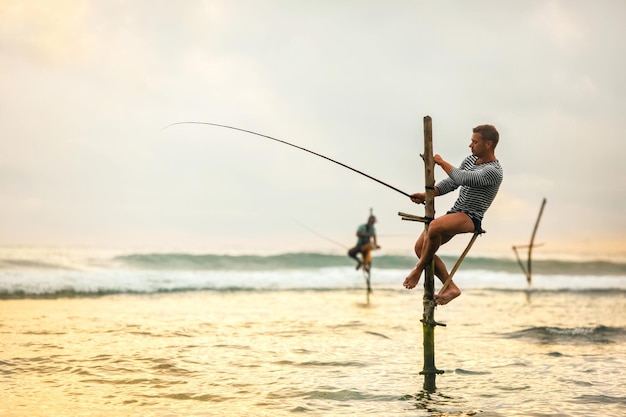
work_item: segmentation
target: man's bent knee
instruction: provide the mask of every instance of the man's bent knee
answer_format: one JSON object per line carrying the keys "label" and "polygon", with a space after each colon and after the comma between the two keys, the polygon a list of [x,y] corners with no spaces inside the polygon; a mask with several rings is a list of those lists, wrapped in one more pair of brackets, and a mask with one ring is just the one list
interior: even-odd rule
{"label": "man's bent knee", "polygon": [[414,247],[414,251],[417,257],[420,258],[421,258],[423,243],[422,241],[417,241]]}
{"label": "man's bent knee", "polygon": [[435,220],[429,224],[428,233],[429,238],[435,236],[439,236],[441,237],[445,235],[450,234],[450,231],[448,225],[444,222],[438,222]]}

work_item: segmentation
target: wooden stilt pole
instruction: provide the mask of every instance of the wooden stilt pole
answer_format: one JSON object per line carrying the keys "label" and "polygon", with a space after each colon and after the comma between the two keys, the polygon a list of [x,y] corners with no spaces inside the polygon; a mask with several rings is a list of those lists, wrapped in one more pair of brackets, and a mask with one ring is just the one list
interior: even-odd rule
{"label": "wooden stilt pole", "polygon": [[460,266],[462,262],[468,253],[475,241],[479,235],[478,233],[474,233],[471,239],[466,248],[455,264],[444,284],[439,292],[443,293],[447,288],[450,284],[454,275]]}
{"label": "wooden stilt pole", "polygon": [[[543,198],[541,206],[531,237],[530,244],[526,246],[513,246],[517,261],[521,268],[524,273],[525,273],[528,285],[530,285],[532,280],[532,248],[539,246],[534,244],[535,237],[542,214],[546,203],[546,198]],[[518,248],[525,248],[528,247],[527,262],[526,269],[521,261],[521,260],[517,251]]]}
{"label": "wooden stilt pole", "polygon": [[532,251],[534,244],[535,237],[538,227],[546,202],[546,198],[543,198],[541,206],[532,234],[528,250],[528,254],[527,267],[528,277],[527,281],[530,285],[532,274],[532,268],[531,261]]}
{"label": "wooden stilt pole", "polygon": [[[434,392],[436,389],[436,375],[444,372],[437,370],[435,363],[434,330],[436,323],[434,319],[435,302],[434,297],[434,260],[430,265],[426,266],[425,271],[423,306],[423,319],[422,317],[423,336],[424,367],[421,372],[424,376],[424,384],[423,389],[428,392]],[[424,153],[422,156],[425,166],[425,217],[427,220],[434,219],[435,214],[434,199],[434,187],[435,183],[434,176],[434,165],[432,141],[432,121],[430,115],[424,118]],[[427,221],[424,225],[426,231],[428,230],[429,222]]]}
{"label": "wooden stilt pole", "polygon": [[[372,251],[374,248],[371,242],[367,244],[368,248],[364,254],[363,252],[363,269],[366,282],[366,299],[368,306],[370,302],[370,295],[372,292],[371,285],[371,281]],[[369,217],[373,216],[373,208],[370,208]]]}

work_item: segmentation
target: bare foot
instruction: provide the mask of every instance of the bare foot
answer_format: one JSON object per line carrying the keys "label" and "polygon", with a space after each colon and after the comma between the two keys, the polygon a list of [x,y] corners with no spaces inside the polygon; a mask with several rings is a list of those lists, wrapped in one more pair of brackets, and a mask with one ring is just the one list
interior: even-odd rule
{"label": "bare foot", "polygon": [[409,274],[406,278],[403,283],[404,288],[410,289],[414,288],[419,282],[423,270],[422,268],[418,268],[417,264],[416,266]]}
{"label": "bare foot", "polygon": [[444,292],[441,292],[435,295],[435,303],[438,305],[444,305],[461,295],[461,290],[453,283],[455,282],[450,282],[450,285],[446,288]]}

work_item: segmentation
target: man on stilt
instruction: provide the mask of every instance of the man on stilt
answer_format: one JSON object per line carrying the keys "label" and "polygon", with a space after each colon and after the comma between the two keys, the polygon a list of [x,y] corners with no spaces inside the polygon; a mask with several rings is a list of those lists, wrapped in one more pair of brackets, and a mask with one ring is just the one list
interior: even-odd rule
{"label": "man on stilt", "polygon": [[[367,223],[359,226],[356,233],[357,239],[356,245],[348,251],[348,256],[349,256],[357,261],[356,269],[358,270],[362,267],[365,260],[366,252],[379,247],[377,243],[376,231],[374,225],[376,222],[376,217],[370,213]],[[356,255],[361,254],[361,259]]]}
{"label": "man on stilt", "polygon": [[[503,177],[503,170],[495,155],[495,149],[499,140],[499,133],[493,125],[481,125],[474,128],[469,146],[472,152],[457,168],[447,162],[439,155],[434,155],[434,162],[444,170],[449,177],[436,184],[434,192],[436,196],[444,195],[460,187],[459,196],[454,205],[445,215],[431,221],[427,231],[422,232],[415,244],[415,252],[419,261],[403,282],[404,288],[411,289],[417,285],[425,267],[434,259],[435,274],[444,284],[448,278],[449,274],[444,263],[436,254],[440,246],[446,243],[456,235],[463,233],[482,233],[481,223],[485,213],[495,198]],[[462,293],[453,281],[435,296],[435,302],[440,305],[447,304]],[[425,192],[411,194],[411,200],[421,205],[425,200]]]}

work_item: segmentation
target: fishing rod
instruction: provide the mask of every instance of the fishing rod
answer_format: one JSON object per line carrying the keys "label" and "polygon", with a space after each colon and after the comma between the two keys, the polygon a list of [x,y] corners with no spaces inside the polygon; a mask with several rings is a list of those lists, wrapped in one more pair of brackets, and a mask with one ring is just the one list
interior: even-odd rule
{"label": "fishing rod", "polygon": [[410,198],[410,194],[400,190],[397,188],[378,179],[352,167],[323,155],[297,145],[266,135],[249,130],[221,124],[206,122],[190,121],[185,122],[177,122],[168,125],[161,129],[163,130],[172,126],[184,124],[193,124],[206,125],[225,128],[243,132],[251,134],[265,138],[288,145],[295,148],[299,149],[325,159],[329,161],[351,170],[383,185]]}

